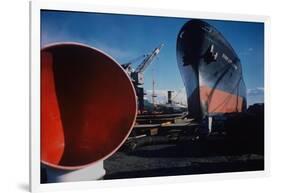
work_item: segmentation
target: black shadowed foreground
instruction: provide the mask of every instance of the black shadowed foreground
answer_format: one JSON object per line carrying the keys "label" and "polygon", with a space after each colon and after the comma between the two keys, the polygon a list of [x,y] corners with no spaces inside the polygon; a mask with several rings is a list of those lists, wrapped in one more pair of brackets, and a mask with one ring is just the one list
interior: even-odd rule
{"label": "black shadowed foreground", "polygon": [[[104,162],[106,173],[104,179],[115,179],[165,176],[199,174],[232,172],[251,171],[264,170],[264,118],[263,105],[254,105],[248,109],[247,113],[231,114],[224,115],[224,121],[217,121],[215,127],[219,129],[213,131],[209,136],[204,136],[196,135],[188,137],[181,133],[180,136],[166,134],[160,135],[143,135],[143,137],[138,138],[133,141],[128,139],[122,148]],[[223,132],[219,131],[223,128]]]}

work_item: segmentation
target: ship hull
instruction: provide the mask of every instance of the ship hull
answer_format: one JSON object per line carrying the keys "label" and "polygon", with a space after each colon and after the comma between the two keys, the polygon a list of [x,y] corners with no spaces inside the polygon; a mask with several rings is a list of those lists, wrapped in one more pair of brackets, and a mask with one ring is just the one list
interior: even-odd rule
{"label": "ship hull", "polygon": [[243,112],[246,108],[246,89],[242,74],[242,68],[240,60],[231,46],[217,29],[207,23],[200,20],[191,20],[183,26],[179,33],[177,41],[177,55],[178,65],[186,88],[189,114],[194,117],[199,118],[215,114],[235,112]]}

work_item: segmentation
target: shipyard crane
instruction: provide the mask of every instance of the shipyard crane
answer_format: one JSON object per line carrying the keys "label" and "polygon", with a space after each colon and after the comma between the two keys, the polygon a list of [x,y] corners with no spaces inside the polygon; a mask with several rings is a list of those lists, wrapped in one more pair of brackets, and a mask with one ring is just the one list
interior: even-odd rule
{"label": "shipyard crane", "polygon": [[122,65],[125,70],[126,70],[132,81],[135,88],[138,99],[138,102],[139,112],[142,113],[144,109],[144,89],[142,85],[144,84],[144,72],[146,69],[152,62],[160,52],[160,51],[164,44],[160,44],[160,46],[156,47],[151,53],[143,55],[133,60],[134,61],[137,59],[144,58],[140,64],[139,64],[135,70],[131,67],[132,61]]}
{"label": "shipyard crane", "polygon": [[[143,85],[144,83],[144,72],[146,69],[152,62],[160,52],[160,51],[164,44],[161,44],[161,45],[155,48],[151,53],[143,55],[140,57],[144,57],[143,61],[139,64],[135,70],[134,70],[131,68],[129,73],[131,77],[134,82],[134,84],[139,85]],[[132,62],[130,62],[126,64],[129,67]],[[137,59],[139,59],[138,57]]]}
{"label": "shipyard crane", "polygon": [[160,51],[164,44],[161,44],[161,45],[153,50],[152,53],[148,54],[146,58],[143,61],[137,68],[135,71],[136,72],[138,72],[139,73],[144,71],[153,60],[160,52]]}

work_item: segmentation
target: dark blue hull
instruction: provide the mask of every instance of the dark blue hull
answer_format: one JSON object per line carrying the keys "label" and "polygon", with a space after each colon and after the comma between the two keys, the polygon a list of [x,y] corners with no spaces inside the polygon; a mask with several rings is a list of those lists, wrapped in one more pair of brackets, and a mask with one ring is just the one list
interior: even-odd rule
{"label": "dark blue hull", "polygon": [[179,33],[177,41],[177,56],[178,64],[186,89],[188,100],[188,110],[191,115],[199,118],[213,114],[233,112],[240,112],[246,110],[246,89],[242,73],[242,67],[239,58],[231,46],[217,29],[205,22],[200,20],[191,20],[182,27]]}

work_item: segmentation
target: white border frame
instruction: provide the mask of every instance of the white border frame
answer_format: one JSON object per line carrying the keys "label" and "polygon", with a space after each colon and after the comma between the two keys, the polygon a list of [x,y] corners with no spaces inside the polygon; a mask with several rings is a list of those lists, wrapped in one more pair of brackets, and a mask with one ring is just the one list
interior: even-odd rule
{"label": "white border frame", "polygon": [[[270,18],[266,16],[231,14],[227,14],[204,12],[196,12],[181,10],[150,9],[138,7],[108,6],[91,3],[80,3],[46,0],[33,0],[30,4],[30,91],[30,176],[30,192],[61,190],[72,190],[75,188],[97,188],[113,186],[128,186],[150,184],[156,183],[160,184],[167,183],[174,183],[195,181],[235,179],[259,177],[269,176],[270,172],[270,105],[270,65],[270,55],[269,51],[270,43]],[[40,9],[88,12],[109,13],[133,15],[156,16],[211,19],[252,22],[260,22],[264,23],[264,70],[265,92],[265,148],[265,171],[241,172],[193,175],[147,178],[125,179],[97,181],[79,182],[56,183],[50,184],[40,184],[40,48]]]}

